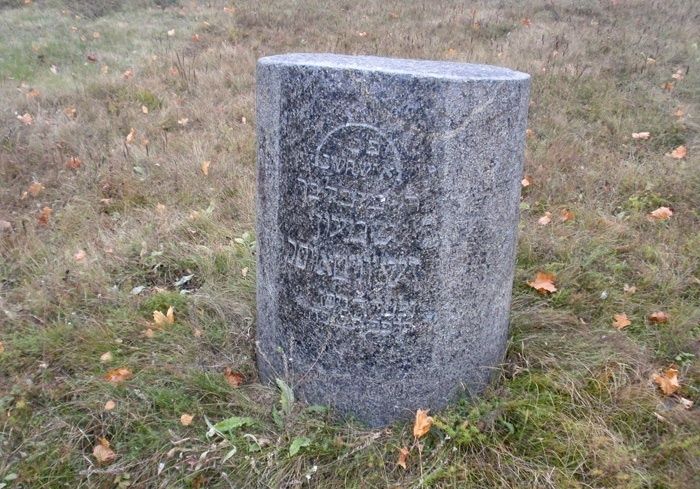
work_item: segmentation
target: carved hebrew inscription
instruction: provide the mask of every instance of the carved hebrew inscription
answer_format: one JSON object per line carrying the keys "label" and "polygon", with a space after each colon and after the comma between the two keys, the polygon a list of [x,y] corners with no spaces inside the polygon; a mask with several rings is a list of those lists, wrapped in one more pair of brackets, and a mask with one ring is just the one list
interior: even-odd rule
{"label": "carved hebrew inscription", "polygon": [[283,274],[289,291],[284,313],[295,326],[299,337],[303,337],[306,345],[321,348],[322,338],[328,338],[336,350],[346,341],[350,350],[355,341],[382,341],[376,345],[388,354],[399,355],[412,339],[420,336],[433,322],[434,314],[428,310],[431,304],[418,295],[416,286],[422,279],[434,238],[428,216],[422,214],[418,189],[411,175],[404,169],[397,148],[378,128],[363,124],[346,124],[330,131],[321,139],[314,152],[303,161],[295,160],[294,171],[288,174],[286,211],[280,225],[283,232]]}

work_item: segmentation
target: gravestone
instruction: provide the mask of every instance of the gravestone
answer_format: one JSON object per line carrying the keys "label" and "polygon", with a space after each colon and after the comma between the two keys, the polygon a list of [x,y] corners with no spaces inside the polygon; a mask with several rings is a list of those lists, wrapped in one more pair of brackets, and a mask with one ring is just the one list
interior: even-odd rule
{"label": "gravestone", "polygon": [[258,193],[257,200],[258,281],[257,356],[262,379],[284,378],[299,397],[313,404],[328,404],[375,427],[413,416],[417,408],[439,409],[460,395],[477,395],[485,388],[502,359],[507,339],[529,88],[529,75],[494,66],[323,54],[292,54],[260,58],[257,68]]}

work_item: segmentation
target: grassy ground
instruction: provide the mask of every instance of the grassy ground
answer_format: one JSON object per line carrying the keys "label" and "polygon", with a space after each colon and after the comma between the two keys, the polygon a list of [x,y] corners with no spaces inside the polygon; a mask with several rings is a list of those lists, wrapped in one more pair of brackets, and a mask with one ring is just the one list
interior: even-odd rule
{"label": "grassy ground", "polygon": [[[313,2],[71,1],[0,0],[0,367],[0,488],[124,487],[557,487],[687,488],[700,486],[700,184],[698,5],[689,1],[597,1],[469,2]],[[410,423],[375,431],[337,421],[325,410],[296,404],[282,411],[279,390],[257,382],[254,361],[254,63],[258,56],[289,51],[328,51],[494,63],[533,74],[526,171],[532,183],[524,189],[510,347],[498,381],[483,399],[437,413],[435,427],[410,453],[406,470],[396,465],[400,447],[414,445]],[[649,378],[672,364],[679,370],[679,395],[665,397]],[[542,297],[525,284],[539,271],[555,272],[558,292]],[[208,425],[233,416],[251,418],[223,435],[207,436]],[[174,306],[175,325],[148,332],[154,309],[164,312]],[[110,464],[97,464],[92,451],[103,437],[117,456]],[[134,375],[123,383],[107,382],[105,373],[122,366]],[[668,221],[649,221],[647,214],[662,205],[675,212]],[[612,327],[613,314],[626,313],[632,325],[620,331]],[[656,325],[647,316],[659,309],[668,313],[669,322]],[[244,385],[234,388],[225,372],[243,373]],[[688,152],[682,160],[666,155],[683,144]],[[561,223],[560,210],[571,209],[576,218]],[[536,223],[546,211],[554,214],[550,225]],[[650,131],[650,139],[632,139],[632,132]],[[179,421],[183,412],[195,416],[187,427]],[[697,403],[685,410],[679,396]]]}

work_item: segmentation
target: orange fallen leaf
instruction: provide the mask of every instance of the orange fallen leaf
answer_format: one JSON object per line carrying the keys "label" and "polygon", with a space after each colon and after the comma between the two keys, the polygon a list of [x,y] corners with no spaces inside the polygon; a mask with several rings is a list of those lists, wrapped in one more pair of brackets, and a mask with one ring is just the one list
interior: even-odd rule
{"label": "orange fallen leaf", "polygon": [[429,410],[418,409],[416,413],[413,431],[414,436],[416,439],[420,438],[424,436],[429,432],[431,427],[433,423],[433,418],[428,415]]}
{"label": "orange fallen leaf", "polygon": [[174,324],[174,310],[173,306],[170,306],[165,314],[159,311],[153,311],[153,317],[154,323],[156,326],[161,328],[165,326]]}
{"label": "orange fallen leaf", "polygon": [[669,318],[668,314],[662,311],[658,311],[651,314],[650,314],[648,318],[650,322],[658,324],[665,323],[667,323]]}
{"label": "orange fallen leaf", "polygon": [[625,328],[630,325],[631,325],[631,321],[630,321],[625,313],[620,313],[622,314],[615,314],[613,317],[614,320],[612,324],[616,329],[621,330]]}
{"label": "orange fallen leaf", "polygon": [[567,209],[562,209],[560,212],[560,218],[561,222],[566,222],[574,219],[575,215],[574,213]]}
{"label": "orange fallen leaf", "polygon": [[43,184],[35,181],[28,188],[27,192],[33,197],[35,197],[39,195],[45,188]]}
{"label": "orange fallen leaf", "polygon": [[669,81],[662,84],[661,87],[664,91],[670,92],[672,91],[674,87],[674,83]]}
{"label": "orange fallen leaf", "polygon": [[655,373],[652,378],[653,382],[657,384],[661,390],[665,395],[669,396],[673,394],[680,389],[680,384],[678,378],[678,370],[672,367],[668,367],[661,375]]}
{"label": "orange fallen leaf", "polygon": [[39,213],[38,217],[37,218],[39,224],[42,225],[48,225],[49,220],[53,212],[53,210],[52,209],[48,207],[44,207]]}
{"label": "orange fallen leaf", "polygon": [[671,157],[675,159],[682,159],[686,157],[687,153],[687,148],[685,145],[681,145],[674,149],[670,154]]}
{"label": "orange fallen leaf", "polygon": [[632,138],[636,140],[647,140],[651,137],[649,132],[639,132],[637,133],[632,133]]}
{"label": "orange fallen leaf", "polygon": [[227,367],[224,370],[224,375],[226,380],[229,385],[235,388],[240,386],[245,382],[245,377],[239,372],[234,372],[231,368]]}
{"label": "orange fallen leaf", "polygon": [[94,447],[93,451],[93,455],[99,464],[109,464],[115,460],[116,456],[115,452],[111,449],[108,441],[104,438],[100,438],[98,444]]}
{"label": "orange fallen leaf", "polygon": [[532,181],[531,182],[531,178],[532,177],[525,175],[521,181],[521,186],[524,188],[528,187],[531,185]]}
{"label": "orange fallen leaf", "polygon": [[27,113],[26,113],[22,115],[18,115],[17,118],[21,123],[28,126],[33,124],[33,118],[31,114]]}
{"label": "orange fallen leaf", "polygon": [[113,410],[116,406],[116,402],[112,400],[108,400],[105,404],[104,406],[104,410],[109,411]]}
{"label": "orange fallen leaf", "polygon": [[551,222],[551,218],[552,216],[551,212],[547,211],[543,216],[538,219],[538,224],[542,226],[545,226]]}
{"label": "orange fallen leaf", "polygon": [[202,162],[200,167],[203,175],[208,176],[209,170],[209,169],[211,162],[207,160]]}
{"label": "orange fallen leaf", "polygon": [[66,168],[73,170],[76,170],[80,168],[82,164],[81,160],[76,156],[73,156],[67,160],[66,165],[65,163]]}
{"label": "orange fallen leaf", "polygon": [[124,367],[120,367],[107,372],[104,377],[107,381],[118,384],[130,379],[133,375],[129,369]]}
{"label": "orange fallen leaf", "polygon": [[184,426],[189,426],[192,422],[194,416],[186,413],[183,413],[180,418],[180,423]]}
{"label": "orange fallen leaf", "polygon": [[668,220],[673,215],[673,211],[668,207],[659,207],[659,208],[651,212],[648,216],[650,220],[654,220],[661,221]]}
{"label": "orange fallen leaf", "polygon": [[539,293],[544,294],[556,292],[557,290],[556,286],[554,285],[555,275],[550,273],[542,272],[538,272],[535,277],[533,281],[526,283],[531,287],[537,290]]}
{"label": "orange fallen leaf", "polygon": [[406,447],[403,447],[399,449],[399,456],[396,464],[404,469],[407,469],[407,464],[408,456],[410,452],[409,451]]}

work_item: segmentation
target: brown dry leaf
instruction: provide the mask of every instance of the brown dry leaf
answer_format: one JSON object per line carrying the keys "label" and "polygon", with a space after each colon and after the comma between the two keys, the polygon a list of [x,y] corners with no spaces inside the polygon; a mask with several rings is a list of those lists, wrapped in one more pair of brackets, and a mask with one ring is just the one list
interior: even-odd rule
{"label": "brown dry leaf", "polygon": [[630,321],[625,313],[620,313],[622,314],[615,314],[613,317],[614,320],[612,324],[616,329],[621,330],[625,328],[630,325],[631,325],[631,321]]}
{"label": "brown dry leaf", "polygon": [[73,156],[67,160],[66,165],[65,163],[66,168],[73,170],[76,170],[80,168],[82,164],[81,160],[76,156]]}
{"label": "brown dry leaf", "polygon": [[650,322],[658,324],[665,323],[669,322],[668,321],[669,317],[667,313],[662,311],[658,311],[651,314],[650,314],[648,318]]}
{"label": "brown dry leaf", "polygon": [[415,438],[420,438],[424,436],[429,432],[431,427],[433,423],[433,418],[428,415],[429,410],[418,409],[416,413],[414,425],[413,429],[413,433]]}
{"label": "brown dry leaf", "polygon": [[673,215],[673,211],[668,207],[659,207],[659,208],[651,212],[648,216],[650,220],[654,220],[661,221],[668,220]]}
{"label": "brown dry leaf", "polygon": [[629,286],[628,284],[624,284],[623,289],[624,292],[631,295],[635,293],[636,293],[636,286]]}
{"label": "brown dry leaf", "polygon": [[48,225],[49,220],[53,212],[52,208],[46,207],[42,207],[44,208],[40,211],[38,217],[37,215],[37,220],[40,225]]}
{"label": "brown dry leaf", "polygon": [[200,168],[203,175],[208,176],[209,170],[209,169],[211,162],[207,160],[202,162]]}
{"label": "brown dry leaf", "polygon": [[674,83],[669,81],[662,84],[661,87],[664,91],[670,92],[672,91],[674,87]]}
{"label": "brown dry leaf", "polygon": [[636,140],[647,140],[651,137],[649,132],[639,132],[637,133],[632,133],[632,138]]}
{"label": "brown dry leaf", "polygon": [[107,372],[104,377],[107,381],[114,383],[120,383],[130,379],[133,375],[129,369],[124,367],[120,367]]}
{"label": "brown dry leaf", "polygon": [[566,222],[574,219],[575,215],[574,213],[567,209],[562,209],[560,212],[560,218],[561,222]]}
{"label": "brown dry leaf", "polygon": [[661,390],[665,395],[669,396],[673,394],[680,389],[680,384],[678,378],[678,370],[672,367],[668,367],[661,375],[655,373],[652,378],[653,382],[657,384]]}
{"label": "brown dry leaf", "polygon": [[542,272],[538,272],[535,277],[533,281],[526,283],[531,287],[537,290],[539,293],[544,294],[556,292],[557,290],[556,286],[554,285],[555,275],[550,273]]}
{"label": "brown dry leaf", "polygon": [[116,406],[116,402],[112,400],[108,400],[105,404],[104,406],[104,410],[109,411],[113,410]]}
{"label": "brown dry leaf", "polygon": [[525,175],[521,181],[521,185],[524,189],[525,188],[530,186],[532,182],[531,178],[532,177]]}
{"label": "brown dry leaf", "polygon": [[85,251],[81,249],[75,253],[73,257],[75,261],[80,263],[85,261],[86,257],[87,256]]}
{"label": "brown dry leaf", "polygon": [[125,140],[126,144],[130,144],[132,143],[134,139],[136,134],[136,130],[133,128],[132,127],[130,131],[125,138]]}
{"label": "brown dry leaf", "polygon": [[403,447],[399,449],[399,456],[397,461],[397,465],[403,468],[404,470],[407,469],[407,464],[408,456],[410,452],[406,447]]}
{"label": "brown dry leaf", "polygon": [[77,116],[77,111],[75,107],[66,107],[63,112],[66,116],[72,119],[75,119]]}
{"label": "brown dry leaf", "polygon": [[551,222],[551,218],[552,216],[551,212],[547,211],[543,216],[538,219],[538,224],[542,226],[546,226],[547,225]]}
{"label": "brown dry leaf", "polygon": [[17,118],[21,123],[28,126],[33,124],[33,118],[30,113],[26,113],[22,115],[18,115]]}
{"label": "brown dry leaf", "polygon": [[112,361],[113,360],[113,356],[111,352],[104,352],[100,357],[100,362],[103,363],[108,363]]}
{"label": "brown dry leaf", "polygon": [[100,438],[98,444],[94,447],[93,452],[93,457],[97,460],[98,464],[109,464],[115,460],[116,456],[115,452],[111,449],[108,441],[104,438]]}
{"label": "brown dry leaf", "polygon": [[33,197],[35,197],[39,195],[45,188],[43,184],[39,182],[33,182],[28,188],[27,192]]}
{"label": "brown dry leaf", "polygon": [[154,311],[153,316],[154,324],[158,327],[162,328],[165,326],[174,324],[174,310],[173,306],[169,306],[166,315],[159,311]]}
{"label": "brown dry leaf", "polygon": [[192,422],[194,416],[187,413],[183,413],[180,418],[180,423],[184,426],[189,426]]}
{"label": "brown dry leaf", "polygon": [[681,145],[674,149],[670,154],[671,157],[675,159],[682,159],[686,157],[687,153],[687,148],[685,145]]}
{"label": "brown dry leaf", "polygon": [[231,368],[227,367],[224,370],[224,375],[226,380],[229,385],[235,388],[240,386],[245,382],[245,377],[239,372],[234,372]]}

